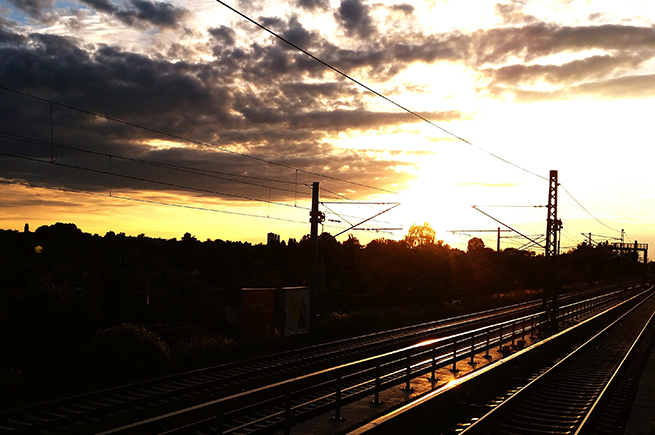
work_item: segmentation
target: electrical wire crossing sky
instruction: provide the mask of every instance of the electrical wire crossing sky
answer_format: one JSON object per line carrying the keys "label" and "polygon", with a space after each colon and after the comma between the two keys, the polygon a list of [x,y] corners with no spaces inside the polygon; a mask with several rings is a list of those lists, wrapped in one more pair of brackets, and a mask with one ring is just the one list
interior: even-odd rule
{"label": "electrical wire crossing sky", "polygon": [[[0,47],[0,185],[3,210],[0,227],[11,230],[70,221],[88,233],[123,232],[171,239],[189,232],[199,238],[264,242],[269,231],[296,240],[307,234],[312,182],[320,182],[322,200],[330,201],[323,229],[333,235],[374,216],[354,235],[364,242],[379,237],[401,238],[410,225],[428,222],[445,242],[465,249],[468,236],[455,234],[458,228],[493,229],[498,224],[470,207],[476,204],[501,207],[481,209],[525,234],[544,234],[549,170],[559,170],[559,216],[563,222],[562,244],[573,246],[585,240],[582,232],[618,237],[623,228],[630,239],[650,244],[655,237],[655,185],[647,169],[655,154],[648,129],[655,92],[655,7],[644,1],[474,2],[315,0],[257,2],[198,0],[188,1],[102,2],[83,0],[32,3],[0,0],[2,31]],[[482,233],[488,246],[495,246],[492,233]],[[524,242],[507,238],[503,243],[516,248]],[[400,205],[381,215],[389,201]]]}

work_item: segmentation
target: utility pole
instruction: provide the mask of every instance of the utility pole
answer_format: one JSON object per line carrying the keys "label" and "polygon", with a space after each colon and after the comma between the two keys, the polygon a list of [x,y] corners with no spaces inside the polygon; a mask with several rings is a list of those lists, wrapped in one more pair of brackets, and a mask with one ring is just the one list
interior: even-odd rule
{"label": "utility pole", "polygon": [[558,330],[557,323],[558,300],[559,286],[559,255],[558,233],[562,226],[562,222],[557,217],[557,202],[558,170],[550,170],[547,212],[547,221],[545,251],[546,273],[546,281],[544,287],[543,305],[548,317],[548,321],[552,331]]}
{"label": "utility pole", "polygon": [[500,293],[501,267],[500,269],[501,257],[500,251],[501,243],[500,245],[501,233],[501,229],[499,226],[497,229],[497,253],[496,258],[497,256],[496,267],[496,285],[497,293]]}
{"label": "utility pole", "polygon": [[316,319],[318,312],[318,232],[318,225],[325,220],[325,214],[319,211],[319,182],[313,182],[312,187],[312,204],[310,214],[310,259],[309,272],[310,300],[310,305],[309,309],[310,321],[309,325],[310,329],[310,334],[315,335]]}

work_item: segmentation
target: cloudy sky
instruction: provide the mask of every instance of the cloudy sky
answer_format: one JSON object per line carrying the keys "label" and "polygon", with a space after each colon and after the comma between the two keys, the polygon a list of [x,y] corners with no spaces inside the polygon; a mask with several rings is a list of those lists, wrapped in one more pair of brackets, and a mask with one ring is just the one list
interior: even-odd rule
{"label": "cloudy sky", "polygon": [[[263,242],[270,230],[285,239],[307,234],[312,182],[319,182],[327,220],[323,229],[333,234],[400,203],[398,207],[360,226],[371,229],[398,228],[402,230],[352,232],[361,240],[402,237],[411,224],[427,222],[452,246],[464,247],[470,235],[482,237],[495,248],[494,233],[451,233],[456,230],[490,230],[500,226],[492,217],[534,238],[545,233],[547,196],[549,170],[559,170],[559,216],[563,221],[562,246],[574,246],[590,231],[596,241],[626,233],[626,241],[653,242],[655,238],[655,184],[651,176],[655,154],[651,127],[655,92],[655,5],[646,1],[442,1],[292,0],[267,2],[194,0],[162,2],[146,0],[0,0],[0,228],[21,229],[62,221],[76,223],[83,231],[101,234],[110,231],[169,238],[189,232],[201,238]],[[325,65],[283,42],[245,16],[320,59]],[[507,238],[502,245],[520,247],[524,240]]]}

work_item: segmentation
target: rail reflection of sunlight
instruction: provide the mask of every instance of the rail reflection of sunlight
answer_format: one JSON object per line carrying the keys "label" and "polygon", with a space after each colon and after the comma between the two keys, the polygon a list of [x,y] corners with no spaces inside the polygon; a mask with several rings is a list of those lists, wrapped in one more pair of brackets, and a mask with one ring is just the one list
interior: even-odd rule
{"label": "rail reflection of sunlight", "polygon": [[453,379],[449,381],[444,385],[444,388],[449,388],[461,382],[461,379]]}
{"label": "rail reflection of sunlight", "polygon": [[435,339],[430,339],[421,342],[415,345],[414,347],[418,347],[427,346],[436,342],[437,341],[439,340]]}

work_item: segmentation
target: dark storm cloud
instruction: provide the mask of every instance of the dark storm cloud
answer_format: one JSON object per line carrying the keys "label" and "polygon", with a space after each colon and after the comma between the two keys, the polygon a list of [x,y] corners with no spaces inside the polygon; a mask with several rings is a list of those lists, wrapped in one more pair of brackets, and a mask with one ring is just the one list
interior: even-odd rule
{"label": "dark storm cloud", "polygon": [[[191,115],[207,110],[224,122],[228,122],[225,93],[220,86],[209,89],[205,83],[194,75],[200,68],[182,63],[174,63],[158,60],[108,47],[102,47],[93,54],[79,48],[74,40],[52,35],[32,35],[32,46],[17,48],[3,48],[0,58],[0,81],[21,89],[48,97],[56,95],[61,102],[121,117],[128,117],[137,122],[147,122],[157,128],[166,127],[176,130],[177,119],[181,119],[180,111],[185,111]],[[195,126],[198,122],[192,116],[190,122]]]}
{"label": "dark storm cloud", "polygon": [[[333,132],[354,128],[367,130],[414,121],[402,113],[369,113],[365,111],[334,111],[329,108],[333,101],[348,96],[357,105],[359,91],[353,93],[351,85],[340,83],[307,84],[290,82],[280,85],[274,71],[278,65],[266,64],[266,48],[260,47],[240,62],[228,62],[237,49],[224,53],[228,61],[192,64],[168,61],[123,51],[115,47],[100,46],[94,51],[83,50],[75,39],[49,35],[32,34],[28,45],[15,38],[16,45],[0,46],[0,83],[11,84],[12,88],[72,106],[122,119],[130,123],[192,139],[184,148],[160,148],[143,145],[158,140],[180,141],[168,136],[74,111],[55,104],[53,112],[54,146],[50,146],[50,111],[47,103],[12,94],[2,99],[0,128],[1,132],[30,137],[32,144],[15,137],[0,141],[3,152],[39,160],[46,163],[3,157],[0,162],[2,176],[82,190],[107,191],[110,178],[113,188],[176,189],[162,182],[196,187],[201,195],[219,192],[250,196],[260,193],[261,188],[183,171],[172,172],[159,166],[144,166],[129,159],[142,159],[234,174],[256,173],[262,176],[291,178],[290,169],[267,165],[259,161],[201,146],[198,141],[298,167],[321,171],[325,168],[350,168],[341,175],[363,183],[374,178],[389,186],[408,177],[389,168],[405,163],[398,161],[386,161],[337,149],[325,142]],[[236,86],[234,76],[238,71],[247,72],[248,68],[269,71],[247,86]],[[209,32],[215,40],[229,43],[233,35],[225,29],[215,29]],[[270,46],[272,56],[281,56],[281,47]],[[156,183],[121,177],[126,176],[161,181]],[[362,162],[356,173],[352,168],[355,161]],[[76,148],[89,150],[99,154],[84,153]],[[279,199],[286,194],[272,192]],[[325,102],[316,102],[321,95]]]}
{"label": "dark storm cloud", "polygon": [[[224,179],[246,174],[285,180],[294,180],[294,171],[233,153],[246,154],[315,172],[323,172],[326,167],[353,181],[387,187],[406,181],[409,176],[393,167],[410,165],[400,153],[391,161],[378,158],[375,153],[338,150],[330,142],[338,132],[378,131],[420,121],[393,107],[372,113],[367,107],[368,92],[331,72],[326,67],[278,41],[262,40],[240,41],[236,32],[228,27],[207,28],[206,50],[214,56],[210,61],[172,62],[161,56],[148,56],[105,45],[90,47],[75,39],[43,34],[22,35],[9,25],[0,29],[0,84],[58,102],[122,119],[132,124],[147,126],[148,130],[55,106],[52,117],[54,144],[69,146],[50,148],[50,115],[48,103],[2,92],[0,110],[1,151],[41,160],[47,163],[0,157],[0,173],[7,177],[83,190],[107,191],[110,181],[114,188],[175,190],[174,186],[123,178],[119,174],[198,188],[200,196],[219,191],[246,196],[268,197],[268,189]],[[520,99],[570,98],[573,94],[632,98],[652,94],[652,76],[629,76],[631,70],[652,59],[655,52],[654,28],[612,25],[571,27],[540,23],[465,33],[421,34],[420,29],[361,39],[357,46],[339,46],[333,38],[305,28],[296,16],[287,19],[266,18],[268,26],[332,65],[375,87],[417,62],[428,64],[448,62],[467,66],[485,78],[492,93],[513,93]],[[120,9],[109,1],[85,0],[96,9],[115,17],[162,26],[174,25],[176,13],[160,4],[132,2],[132,9]],[[354,37],[375,34],[369,8],[361,2],[345,0],[334,17]],[[555,66],[536,62],[547,56],[562,53],[574,54],[592,49],[603,53]],[[440,123],[467,117],[455,111],[422,113],[427,118]],[[521,87],[542,81],[565,89],[549,93],[526,92]],[[5,137],[7,133],[28,136],[39,144]],[[159,141],[182,142],[186,147],[166,147]],[[290,198],[289,192],[272,192],[274,199]],[[153,130],[192,139],[186,143]],[[175,170],[161,166],[174,164],[192,168]],[[223,148],[231,153],[208,148],[197,142]],[[84,153],[73,148],[81,148],[105,155]],[[158,162],[156,167],[134,159]],[[185,52],[180,44],[169,49]],[[316,181],[308,174],[301,182]]]}
{"label": "dark storm cloud", "polygon": [[288,41],[300,47],[307,48],[311,48],[314,41],[318,36],[315,32],[311,32],[305,29],[302,25],[294,15],[289,22],[288,28],[282,33],[282,37],[283,37]]}
{"label": "dark storm cloud", "polygon": [[113,3],[109,0],[80,0],[84,3],[99,11],[108,13],[113,14],[119,11],[119,8]]}
{"label": "dark storm cloud", "polygon": [[178,28],[187,14],[187,10],[167,3],[144,0],[130,0],[132,8],[125,8],[121,9],[109,0],[81,0],[82,2],[95,9],[113,16],[128,26],[137,26],[145,23],[164,28]]}
{"label": "dark storm cloud", "polygon": [[[132,14],[140,20],[146,21],[161,27],[168,27],[173,28],[178,26],[180,22],[185,16],[188,10],[177,7],[168,3],[160,2],[154,2],[143,0],[130,0],[136,10]],[[128,16],[133,15],[128,12]]]}
{"label": "dark storm cloud", "polygon": [[236,35],[233,29],[225,26],[221,26],[214,28],[209,28],[208,32],[215,41],[223,45],[228,46],[233,46],[235,43],[235,37]]}
{"label": "dark storm cloud", "polygon": [[[287,22],[278,19],[270,22],[280,31],[330,64],[369,83],[373,80],[387,80],[416,62],[431,64],[441,61],[461,63],[467,65],[489,79],[489,89],[493,94],[499,91],[510,92],[518,86],[539,81],[563,85],[576,85],[579,81],[604,79],[638,67],[654,57],[655,49],[655,32],[654,28],[619,25],[583,26],[576,27],[537,23],[478,31],[471,34],[456,32],[427,35],[417,33],[402,35],[385,35],[376,43],[361,44],[356,48],[343,48],[303,28],[297,19],[292,19]],[[235,66],[247,81],[254,83],[268,82],[272,74],[278,77],[287,76],[291,81],[299,74],[322,78],[327,71],[323,66],[301,54],[280,44],[265,46],[253,44],[248,55],[241,51],[222,54],[221,63]],[[574,54],[592,50],[605,52],[563,64],[546,64],[537,61],[548,56],[564,53]]]}
{"label": "dark storm cloud", "polygon": [[[276,18],[264,18],[265,24],[298,46],[309,51],[329,64],[346,73],[357,72],[357,77],[366,81],[387,79],[400,72],[416,61],[430,63],[440,60],[461,61],[469,56],[470,37],[458,34],[428,35],[411,35],[411,38],[393,37],[386,37],[379,42],[344,48],[334,43],[315,31],[310,31],[303,27],[295,16],[286,21]],[[329,70],[324,66],[280,41],[270,45],[262,45],[257,42],[251,44],[245,52],[243,48],[233,48],[220,39],[225,37],[227,30],[217,29],[210,32],[212,36],[211,49],[223,67],[232,66],[238,69],[240,76],[250,82],[261,82],[270,83],[270,76],[288,76],[289,80],[297,81],[298,74],[308,75],[314,78],[322,78]],[[232,42],[232,32],[228,40]]]}
{"label": "dark storm cloud", "polygon": [[370,13],[370,9],[368,5],[363,4],[361,0],[342,0],[337,12],[334,14],[335,18],[345,29],[347,35],[367,38],[376,32]]}
{"label": "dark storm cloud", "polygon": [[23,43],[27,41],[26,37],[16,32],[14,28],[15,24],[14,22],[1,17],[0,18],[0,44],[17,45]]}

